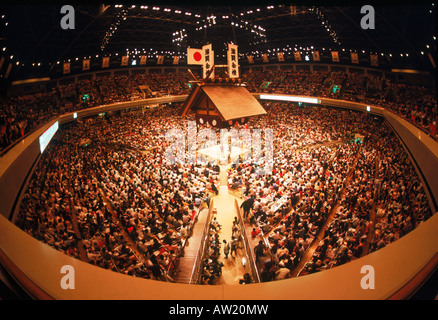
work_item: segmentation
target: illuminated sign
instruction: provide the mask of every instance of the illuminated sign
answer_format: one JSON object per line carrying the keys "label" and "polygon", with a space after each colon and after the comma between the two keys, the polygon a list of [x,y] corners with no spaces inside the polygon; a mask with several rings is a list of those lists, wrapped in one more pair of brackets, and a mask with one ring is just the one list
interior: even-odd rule
{"label": "illuminated sign", "polygon": [[370,106],[367,106],[366,108],[369,113],[370,109],[371,111]]}
{"label": "illuminated sign", "polygon": [[266,81],[261,84],[263,85],[260,85],[260,88],[265,89],[267,89],[272,82],[270,81]]}
{"label": "illuminated sign", "polygon": [[300,102],[317,104],[321,101],[315,98],[310,98],[294,96],[276,95],[269,95],[261,94],[260,97],[260,99],[271,100],[288,101],[295,102]]}
{"label": "illuminated sign", "polygon": [[73,118],[76,119],[77,117],[77,113],[73,113]]}
{"label": "illuminated sign", "polygon": [[59,124],[57,120],[53,125],[42,134],[39,138],[40,148],[40,152],[43,153],[43,152],[51,140],[52,138],[59,128]]}

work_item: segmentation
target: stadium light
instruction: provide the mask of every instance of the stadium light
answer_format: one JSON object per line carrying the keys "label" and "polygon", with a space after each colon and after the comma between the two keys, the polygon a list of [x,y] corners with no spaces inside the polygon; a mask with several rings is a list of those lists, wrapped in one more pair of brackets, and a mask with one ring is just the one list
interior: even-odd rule
{"label": "stadium light", "polygon": [[40,150],[41,155],[49,143],[52,138],[59,128],[59,123],[57,120],[53,125],[42,134],[39,138]]}
{"label": "stadium light", "polygon": [[270,100],[286,101],[295,102],[302,102],[306,103],[319,104],[321,100],[314,98],[300,97],[296,96],[276,95],[269,95],[261,94],[259,99]]}

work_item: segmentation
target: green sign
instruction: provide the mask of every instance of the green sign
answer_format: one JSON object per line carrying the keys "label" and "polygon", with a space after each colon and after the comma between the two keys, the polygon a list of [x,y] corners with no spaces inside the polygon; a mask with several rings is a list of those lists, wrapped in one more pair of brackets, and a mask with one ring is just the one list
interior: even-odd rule
{"label": "green sign", "polygon": [[333,85],[332,90],[333,93],[337,93],[340,89],[339,85]]}

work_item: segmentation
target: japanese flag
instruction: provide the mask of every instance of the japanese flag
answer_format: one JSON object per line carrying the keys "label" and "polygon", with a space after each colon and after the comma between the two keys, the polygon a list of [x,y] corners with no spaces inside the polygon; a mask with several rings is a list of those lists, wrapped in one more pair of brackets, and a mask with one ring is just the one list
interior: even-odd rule
{"label": "japanese flag", "polygon": [[204,50],[202,49],[187,48],[187,64],[190,65],[203,65],[204,63],[205,56],[204,55]]}

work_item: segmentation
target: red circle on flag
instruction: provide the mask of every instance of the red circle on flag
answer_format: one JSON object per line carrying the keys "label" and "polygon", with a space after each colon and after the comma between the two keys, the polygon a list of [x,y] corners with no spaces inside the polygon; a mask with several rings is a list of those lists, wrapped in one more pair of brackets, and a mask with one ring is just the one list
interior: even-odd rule
{"label": "red circle on flag", "polygon": [[201,53],[197,52],[196,51],[193,55],[194,60],[197,61],[201,61],[202,57]]}

